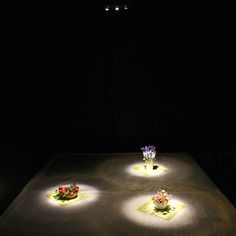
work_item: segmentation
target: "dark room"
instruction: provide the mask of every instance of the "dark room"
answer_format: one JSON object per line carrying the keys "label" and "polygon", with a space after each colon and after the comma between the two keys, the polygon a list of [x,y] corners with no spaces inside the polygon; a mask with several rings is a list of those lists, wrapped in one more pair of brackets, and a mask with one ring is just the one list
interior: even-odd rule
{"label": "dark room", "polygon": [[236,38],[235,34],[236,16],[236,5],[233,1],[227,3],[174,2],[147,0],[91,0],[58,5],[39,3],[13,5],[5,11],[2,30],[3,68],[1,83],[0,180],[0,236],[87,235],[117,236],[132,235],[157,235],[236,236],[236,124],[235,106],[236,98]]}

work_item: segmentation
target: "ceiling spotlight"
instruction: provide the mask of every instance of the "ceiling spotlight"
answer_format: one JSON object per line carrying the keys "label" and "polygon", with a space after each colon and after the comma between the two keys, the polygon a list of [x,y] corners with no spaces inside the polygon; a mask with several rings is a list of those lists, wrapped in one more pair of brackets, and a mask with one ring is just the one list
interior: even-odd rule
{"label": "ceiling spotlight", "polygon": [[105,11],[109,11],[109,7],[105,7]]}
{"label": "ceiling spotlight", "polygon": [[128,8],[125,4],[124,9],[124,10],[128,10]]}
{"label": "ceiling spotlight", "polygon": [[115,10],[118,11],[119,9],[118,5],[117,7],[116,5]]}

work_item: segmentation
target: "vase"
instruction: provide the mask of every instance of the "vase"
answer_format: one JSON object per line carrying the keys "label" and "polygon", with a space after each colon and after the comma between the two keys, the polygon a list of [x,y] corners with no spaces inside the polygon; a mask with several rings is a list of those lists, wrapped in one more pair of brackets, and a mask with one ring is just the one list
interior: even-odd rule
{"label": "vase", "polygon": [[152,160],[147,160],[146,162],[145,160],[145,165],[146,171],[152,171],[154,166],[154,161]]}
{"label": "vase", "polygon": [[168,201],[158,202],[160,201],[154,201],[154,202],[156,208],[161,210],[167,208],[168,204]]}
{"label": "vase", "polygon": [[70,193],[64,196],[65,199],[72,199],[77,197],[77,192],[73,192],[73,194]]}

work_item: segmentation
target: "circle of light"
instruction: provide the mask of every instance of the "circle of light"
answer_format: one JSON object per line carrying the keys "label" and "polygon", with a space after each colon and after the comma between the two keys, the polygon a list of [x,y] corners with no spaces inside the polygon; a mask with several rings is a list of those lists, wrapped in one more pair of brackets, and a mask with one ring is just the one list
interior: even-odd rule
{"label": "circle of light", "polygon": [[90,186],[91,185],[81,184],[79,183],[78,185],[80,189],[80,191],[91,195],[87,198],[81,201],[76,202],[72,204],[68,205],[64,207],[59,206],[56,201],[52,201],[54,200],[48,198],[47,195],[50,193],[55,191],[58,187],[59,186],[54,186],[47,189],[43,191],[42,192],[39,196],[40,196],[40,200],[41,202],[45,202],[49,207],[59,207],[64,209],[71,208],[83,207],[88,205],[92,203],[97,201],[100,195],[100,194],[99,190],[94,187]]}
{"label": "circle of light", "polygon": [[146,202],[151,199],[152,195],[141,195],[143,196],[134,197],[129,199],[123,203],[121,207],[121,211],[126,218],[137,224],[138,224],[153,228],[180,228],[187,225],[192,224],[194,219],[195,211],[191,204],[186,201],[179,198],[175,198],[171,201],[177,201],[183,203],[185,206],[185,208],[181,209],[171,220],[167,221],[151,215],[138,211],[137,208],[144,204]]}
{"label": "circle of light", "polygon": [[126,172],[130,173],[129,174],[141,177],[147,178],[151,178],[165,175],[165,173],[166,175],[168,171],[169,173],[169,168],[165,167],[167,166],[160,165],[158,165],[167,169],[167,172],[164,172],[160,173],[156,172],[155,174],[151,174],[148,176],[147,176],[140,172],[134,169],[135,167],[140,165],[144,165],[144,162],[140,162],[133,164],[129,165],[126,169]]}

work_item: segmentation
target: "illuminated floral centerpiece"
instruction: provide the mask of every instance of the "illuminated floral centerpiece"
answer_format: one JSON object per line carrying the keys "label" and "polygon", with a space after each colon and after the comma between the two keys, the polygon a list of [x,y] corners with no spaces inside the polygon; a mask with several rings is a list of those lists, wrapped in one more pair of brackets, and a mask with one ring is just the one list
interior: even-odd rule
{"label": "illuminated floral centerpiece", "polygon": [[145,167],[147,171],[149,171],[153,170],[156,159],[156,147],[154,146],[145,146],[140,149],[143,151],[143,159],[145,162]]}
{"label": "illuminated floral centerpiece", "polygon": [[171,201],[172,197],[172,196],[167,193],[164,189],[159,189],[156,194],[152,197],[152,200],[155,205],[157,209],[166,209],[168,205],[170,199]]}
{"label": "illuminated floral centerpiece", "polygon": [[185,208],[185,205],[172,197],[172,195],[168,194],[165,190],[160,188],[156,193],[155,195],[150,198],[149,199],[149,200],[137,208],[138,211],[163,219],[168,221],[172,219],[176,214],[184,208]]}
{"label": "illuminated floral centerpiece", "polygon": [[66,200],[72,199],[77,197],[79,190],[79,186],[78,186],[75,184],[70,184],[69,186],[65,186],[63,185],[59,186],[57,190],[56,191],[56,195],[54,197],[55,199]]}
{"label": "illuminated floral centerpiece", "polygon": [[47,194],[47,197],[60,206],[64,207],[84,200],[92,196],[89,193],[83,192],[83,185],[79,187],[79,186],[74,183],[70,184],[61,185],[55,190]]}

